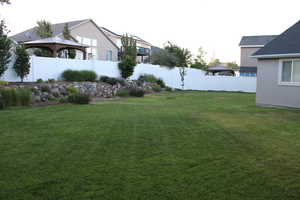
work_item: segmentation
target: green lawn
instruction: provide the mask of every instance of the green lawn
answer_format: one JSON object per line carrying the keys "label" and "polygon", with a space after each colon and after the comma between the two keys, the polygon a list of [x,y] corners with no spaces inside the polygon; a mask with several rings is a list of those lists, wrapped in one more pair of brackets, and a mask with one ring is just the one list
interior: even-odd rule
{"label": "green lawn", "polygon": [[0,111],[0,200],[94,200],[111,199],[142,200],[146,199],[157,200],[187,200],[191,199],[200,200],[243,200],[267,200],[300,199],[300,111],[280,109],[255,107],[255,94],[212,92],[179,92],[161,94],[138,99],[134,98],[110,101],[96,105],[63,105],[35,108],[20,108]]}

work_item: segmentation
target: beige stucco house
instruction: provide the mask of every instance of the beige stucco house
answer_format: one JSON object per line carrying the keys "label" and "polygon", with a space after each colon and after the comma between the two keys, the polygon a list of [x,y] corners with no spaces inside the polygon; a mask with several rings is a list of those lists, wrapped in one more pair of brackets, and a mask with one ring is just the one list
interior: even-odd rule
{"label": "beige stucco house", "polygon": [[[137,36],[133,35],[128,35],[130,36],[134,39],[136,40],[137,46],[137,62],[140,63],[149,62],[150,60],[152,45],[148,42],[144,40]],[[122,46],[121,39],[122,35],[120,34],[118,34],[106,28],[102,27],[101,27],[104,33],[119,47],[120,51],[121,54],[122,52]]]}
{"label": "beige stucco house", "polygon": [[[70,31],[74,41],[81,43],[88,46],[87,51],[87,58],[90,59],[112,61],[118,61],[118,56],[119,48],[103,31],[94,21],[90,19],[85,20],[66,22],[52,25],[53,37],[58,37],[63,38],[63,31],[65,24],[68,24]],[[41,39],[36,34],[35,27],[15,35],[10,38],[20,43]],[[76,58],[81,59],[83,56],[81,52],[76,51]]]}
{"label": "beige stucco house", "polygon": [[256,101],[258,105],[269,106],[280,106],[285,107],[300,108],[300,21],[294,25],[253,54],[252,58],[257,59],[258,72],[257,77],[257,86]]}
{"label": "beige stucco house", "polygon": [[259,36],[243,36],[239,44],[240,48],[240,76],[256,76],[257,74],[257,59],[251,57],[255,52],[262,48],[276,37],[276,35],[261,35]]}

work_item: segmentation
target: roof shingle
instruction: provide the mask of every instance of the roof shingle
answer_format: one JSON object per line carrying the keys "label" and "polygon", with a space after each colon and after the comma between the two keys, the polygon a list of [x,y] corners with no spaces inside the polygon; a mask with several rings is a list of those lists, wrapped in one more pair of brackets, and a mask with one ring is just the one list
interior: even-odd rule
{"label": "roof shingle", "polygon": [[263,46],[270,42],[271,41],[278,36],[276,35],[263,35],[259,36],[243,36],[239,45],[242,46]]}

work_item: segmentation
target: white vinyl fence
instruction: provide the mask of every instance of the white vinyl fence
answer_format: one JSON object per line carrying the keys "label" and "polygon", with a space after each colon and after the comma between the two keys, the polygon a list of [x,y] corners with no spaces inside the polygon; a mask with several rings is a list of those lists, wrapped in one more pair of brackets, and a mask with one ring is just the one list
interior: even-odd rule
{"label": "white vinyl fence", "polygon": [[[58,80],[61,79],[61,73],[67,69],[78,70],[91,70],[96,72],[99,76],[120,77],[120,75],[117,62],[93,60],[82,60],[38,57],[33,56],[31,59],[31,72],[25,80],[27,82],[34,82],[38,79],[48,80],[49,79],[54,79]],[[185,78],[185,90],[201,90],[224,91],[238,91],[256,93],[256,77],[238,77],[216,76],[205,76],[205,71],[194,69],[187,69],[187,74]],[[142,74],[152,74],[163,79],[168,86],[174,88],[181,88],[181,82],[178,68],[170,69],[156,65],[146,64],[140,64],[136,66],[133,76],[129,78],[133,80],[138,78]],[[16,75],[11,67],[5,72],[5,73],[1,80],[16,82],[21,80]]]}

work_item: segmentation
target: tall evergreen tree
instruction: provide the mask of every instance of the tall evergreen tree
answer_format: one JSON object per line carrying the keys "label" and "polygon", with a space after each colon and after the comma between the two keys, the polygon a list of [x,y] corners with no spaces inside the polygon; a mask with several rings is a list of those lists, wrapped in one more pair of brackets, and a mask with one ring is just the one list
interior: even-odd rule
{"label": "tall evergreen tree", "polygon": [[0,23],[0,77],[2,76],[7,69],[8,67],[8,65],[11,60],[11,54],[10,49],[11,51],[12,43],[10,39],[9,39],[7,35],[8,33],[7,27],[6,26],[4,20],[1,20]]}
{"label": "tall evergreen tree", "polygon": [[[53,36],[53,32],[51,23],[46,21],[47,20],[41,20],[37,22],[37,27],[35,29],[36,34],[41,38],[48,38]],[[53,57],[52,52],[47,49],[41,48],[42,49],[38,49],[34,50],[34,54],[37,56],[44,57]]]}
{"label": "tall evergreen tree", "polygon": [[24,78],[30,73],[30,62],[29,64],[30,59],[29,55],[26,50],[23,46],[18,46],[15,51],[16,59],[16,60],[13,67],[17,75],[21,78],[21,82],[23,82]]}
{"label": "tall evergreen tree", "polygon": [[[71,32],[70,32],[68,23],[67,22],[64,26],[63,35],[64,39],[68,40],[72,40]],[[76,50],[74,49],[69,49],[67,50],[68,56],[68,58],[74,59],[76,56]]]}

